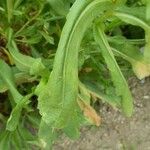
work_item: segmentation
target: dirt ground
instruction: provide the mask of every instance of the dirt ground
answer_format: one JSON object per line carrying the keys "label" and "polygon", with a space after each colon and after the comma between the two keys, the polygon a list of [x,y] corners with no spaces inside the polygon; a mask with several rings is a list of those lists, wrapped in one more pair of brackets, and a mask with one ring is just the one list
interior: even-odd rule
{"label": "dirt ground", "polygon": [[54,150],[150,150],[150,77],[145,80],[140,81],[135,78],[130,78],[129,83],[134,99],[134,115],[129,119],[130,118],[125,118],[122,114],[108,107],[107,105],[100,107],[100,113],[103,120],[102,124],[99,128],[93,127],[81,129],[81,138],[76,141],[72,141],[67,138],[63,136],[61,138],[54,146]]}

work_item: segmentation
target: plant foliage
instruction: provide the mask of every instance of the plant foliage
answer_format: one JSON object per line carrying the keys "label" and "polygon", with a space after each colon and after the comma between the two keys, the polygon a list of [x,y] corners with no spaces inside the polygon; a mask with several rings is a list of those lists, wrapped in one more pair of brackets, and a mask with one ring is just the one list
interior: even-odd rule
{"label": "plant foliage", "polygon": [[80,135],[79,129],[84,125],[94,125],[99,126],[101,123],[101,118],[98,112],[94,108],[95,102],[100,100],[119,110],[129,118],[133,113],[133,99],[127,83],[126,78],[134,73],[140,80],[150,75],[150,2],[147,0],[135,0],[131,1],[123,0],[31,0],[28,1],[18,0],[1,0],[0,5],[0,15],[1,19],[0,26],[0,149],[30,149],[34,148],[47,149],[51,149],[54,142],[62,132],[72,139],[77,139]]}

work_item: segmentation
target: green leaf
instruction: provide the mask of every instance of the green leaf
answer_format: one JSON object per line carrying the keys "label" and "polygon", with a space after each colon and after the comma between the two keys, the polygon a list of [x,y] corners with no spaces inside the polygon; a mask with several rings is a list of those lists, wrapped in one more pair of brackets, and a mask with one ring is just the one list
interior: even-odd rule
{"label": "green leaf", "polygon": [[24,55],[20,53],[14,41],[12,41],[12,42],[8,44],[8,48],[10,52],[10,54],[11,54],[18,69],[21,71],[29,73],[32,75],[41,75],[42,71],[45,70],[45,66],[42,64],[41,59],[42,58],[36,58],[36,59],[29,56]]}
{"label": "green leaf", "polygon": [[146,42],[144,52],[144,59],[148,62],[150,63],[150,26],[148,31],[146,31],[145,36],[145,38]]}
{"label": "green leaf", "polygon": [[51,5],[52,9],[56,11],[56,13],[58,13],[60,15],[66,16],[66,15],[68,12],[70,5],[69,7],[69,3],[64,2],[64,0],[56,0],[58,1],[54,0],[47,0],[47,2]]}
{"label": "green leaf", "polygon": [[[17,128],[17,132],[18,131],[20,135],[23,139],[25,142],[25,143],[29,145],[29,142],[33,142],[35,140],[35,136],[31,133],[31,131],[26,128],[25,128],[23,124],[19,124]],[[22,140],[22,139],[21,138],[21,140]]]}
{"label": "green leaf", "polygon": [[116,5],[121,6],[126,3],[127,0],[112,0]]}
{"label": "green leaf", "polygon": [[67,17],[67,20],[64,27],[62,32],[61,37],[56,54],[53,69],[51,73],[48,83],[39,96],[38,101],[38,107],[42,116],[42,118],[46,123],[58,128],[63,128],[68,125],[69,120],[72,116],[68,115],[70,114],[74,115],[77,108],[78,108],[77,104],[78,88],[78,52],[80,44],[85,32],[95,18],[105,10],[108,9],[112,9],[112,1],[108,0],[103,0],[101,1],[97,0],[93,1],[89,0],[77,0],[74,4],[69,13]]}
{"label": "green leaf", "polygon": [[139,26],[145,30],[145,35],[146,43],[144,51],[144,57],[143,59],[149,63],[150,63],[150,27],[147,23],[140,19],[132,15],[123,13],[116,12],[115,14],[114,12],[114,15],[123,21],[130,24],[137,26]]}
{"label": "green leaf", "polygon": [[90,101],[91,97],[90,93],[86,88],[84,84],[82,84],[79,80],[79,90],[81,97],[85,100],[86,100],[87,103],[90,104]]}
{"label": "green leaf", "polygon": [[7,0],[7,14],[8,22],[9,24],[13,16],[13,11],[14,7],[13,9],[14,5],[13,7],[14,2],[13,1],[15,0]]}
{"label": "green leaf", "polygon": [[30,45],[32,44],[36,44],[40,42],[42,35],[41,37],[38,33],[37,35],[35,35],[30,38],[23,40],[21,41],[25,43],[26,43]]}
{"label": "green leaf", "polygon": [[41,118],[39,115],[38,117],[36,112],[32,112],[28,114],[27,117],[30,123],[32,123],[32,124],[35,128],[39,128],[39,126]]}
{"label": "green leaf", "polygon": [[[15,85],[20,85],[20,84],[28,82],[32,82],[38,79],[35,78],[37,77],[33,77],[28,74],[27,73],[18,71],[19,70],[14,67],[12,67],[12,70],[14,78],[15,81],[13,81],[17,84]],[[0,80],[0,93],[6,92],[9,88],[6,83],[7,82],[4,82],[1,78]]]}
{"label": "green leaf", "polygon": [[122,100],[121,105],[122,103],[122,108],[126,116],[131,116],[133,111],[133,102],[131,94],[126,81],[122,74],[118,65],[115,59],[112,51],[109,45],[105,34],[103,30],[103,27],[99,25],[96,25],[94,29],[95,39],[97,43],[100,46],[102,54],[110,71],[112,79],[113,82],[116,88],[116,92],[118,96],[121,96]]}
{"label": "green leaf", "polygon": [[51,150],[52,148],[53,141],[54,141],[56,137],[56,133],[55,132],[50,125],[47,125],[42,119],[40,125],[40,126],[38,134],[40,145],[41,148],[45,150]]}
{"label": "green leaf", "polygon": [[38,96],[42,93],[40,92],[43,92],[43,89],[46,87],[47,81],[45,78],[42,78],[36,88],[34,93],[36,93],[34,94]]}
{"label": "green leaf", "polygon": [[49,36],[48,33],[47,33],[43,31],[39,31],[40,33],[45,39],[49,44],[53,44],[54,46],[54,41],[53,37]]}
{"label": "green leaf", "polygon": [[79,126],[79,117],[78,119],[79,115],[78,117],[77,113],[73,114],[70,114],[71,116],[70,120],[69,120],[67,125],[63,130],[66,135],[70,138],[74,140],[80,137]]}
{"label": "green leaf", "polygon": [[113,51],[115,55],[120,56],[131,63],[133,70],[136,76],[140,79],[142,79],[146,77],[150,76],[150,63],[145,61],[143,56],[141,52],[133,46],[129,44],[126,44],[122,49],[120,48],[121,49],[117,48],[117,49],[112,48]]}
{"label": "green leaf", "polygon": [[116,12],[113,14],[121,20],[129,24],[131,24],[135,26],[139,26],[145,30],[145,31],[149,31],[150,28],[148,24],[142,20],[132,15],[126,13]]}
{"label": "green leaf", "polygon": [[0,11],[5,12],[5,9],[2,7],[0,7]]}
{"label": "green leaf", "polygon": [[24,107],[28,104],[27,103],[31,97],[33,95],[31,94],[30,94],[26,96],[22,99],[21,100],[21,101],[17,103],[17,105],[13,109],[9,118],[7,122],[6,129],[10,131],[12,131],[16,130],[17,126],[19,123],[19,121],[23,107]]}
{"label": "green leaf", "polygon": [[90,84],[86,84],[86,87],[89,93],[93,96],[103,101],[104,102],[108,103],[109,104],[115,108],[118,106],[120,107],[121,103],[120,105],[120,98],[114,95],[109,96],[111,95],[107,95],[103,93],[102,93],[98,87]]}
{"label": "green leaf", "polygon": [[12,147],[16,150],[18,150],[22,149],[27,148],[25,145],[26,142],[23,142],[22,136],[21,138],[19,131],[18,133],[17,129],[16,131],[9,133],[11,134],[10,138]]}
{"label": "green leaf", "polygon": [[126,15],[131,15],[138,18],[143,20],[143,21],[147,20],[145,18],[145,6],[135,7],[127,7],[126,5],[122,5],[124,6],[117,7],[117,11],[121,13],[128,14]]}
{"label": "green leaf", "polygon": [[1,133],[0,136],[0,149],[3,150],[9,150],[10,148],[10,143],[8,143],[10,139],[9,138],[9,132],[5,131]]}
{"label": "green leaf", "polygon": [[15,85],[13,73],[10,67],[2,60],[0,60],[0,77],[2,78],[3,82],[4,82],[8,85],[7,86],[9,89],[12,95],[15,102],[17,103],[22,99],[22,95],[18,92]]}
{"label": "green leaf", "polygon": [[6,83],[1,79],[0,80],[0,93],[1,93],[5,92],[8,88]]}
{"label": "green leaf", "polygon": [[150,20],[150,1],[148,0],[146,0],[146,18],[149,22]]}

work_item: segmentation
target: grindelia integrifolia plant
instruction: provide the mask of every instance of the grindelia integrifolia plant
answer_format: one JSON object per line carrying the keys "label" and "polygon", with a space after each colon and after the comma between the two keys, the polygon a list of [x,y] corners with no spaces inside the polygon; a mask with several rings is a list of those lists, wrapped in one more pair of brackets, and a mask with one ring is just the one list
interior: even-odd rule
{"label": "grindelia integrifolia plant", "polygon": [[[124,0],[63,0],[47,0],[47,2],[40,0],[32,3],[36,3],[35,11],[28,10],[25,6],[34,7],[27,3],[19,0],[13,1],[7,1],[3,0],[3,4],[0,4],[0,14],[4,19],[0,26],[0,36],[5,44],[0,47],[2,54],[5,54],[7,60],[2,56],[0,60],[0,93],[6,94],[5,103],[9,112],[0,114],[0,118],[3,130],[0,135],[0,149],[19,149],[23,148],[30,149],[34,146],[43,149],[51,149],[53,142],[58,136],[62,132],[72,139],[78,138],[80,134],[79,130],[82,125],[94,125],[99,126],[101,122],[101,118],[96,111],[91,105],[96,100],[101,100],[122,111],[125,116],[130,117],[133,112],[133,100],[128,85],[119,65],[117,60],[120,58],[131,64],[133,71],[138,78],[142,79],[150,75],[150,48],[149,1],[131,2]],[[127,26],[136,27],[141,34],[140,38],[136,39],[136,34],[131,38],[123,33]],[[31,50],[31,54],[22,53],[26,46]],[[91,68],[87,65],[92,61],[94,62]],[[93,69],[95,66],[98,74],[94,73]],[[108,79],[102,74],[107,72]],[[55,49],[50,54],[49,49]],[[86,75],[82,71],[88,73]],[[96,82],[93,82],[95,77]],[[141,48],[145,50],[140,51]]]}

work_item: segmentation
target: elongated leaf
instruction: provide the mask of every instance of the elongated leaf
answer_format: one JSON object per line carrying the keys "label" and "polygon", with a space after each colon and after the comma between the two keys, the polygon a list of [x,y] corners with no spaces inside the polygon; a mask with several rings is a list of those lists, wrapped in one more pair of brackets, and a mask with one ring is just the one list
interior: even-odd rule
{"label": "elongated leaf", "polygon": [[[27,145],[29,146],[29,142],[31,142],[35,140],[35,138],[33,134],[26,128],[23,126],[25,125],[19,124],[17,128],[17,130]],[[22,140],[22,139],[21,138],[21,140]]]}
{"label": "elongated leaf", "polygon": [[[130,24],[134,25],[139,26],[145,30],[145,35],[146,43],[144,51],[144,56],[141,60],[137,62],[135,57],[135,61],[132,62],[130,61],[132,63],[133,69],[138,78],[141,79],[146,77],[150,75],[149,65],[150,63],[150,27],[147,23],[140,19],[132,15],[123,13],[115,13],[115,15],[123,21]],[[133,56],[134,58],[134,55]]]}
{"label": "elongated leaf", "polygon": [[0,11],[5,12],[5,9],[2,7],[0,7]]}
{"label": "elongated leaf", "polygon": [[83,99],[89,104],[90,104],[90,101],[91,97],[90,92],[86,89],[85,85],[80,82],[79,83],[79,92]]}
{"label": "elongated leaf", "polygon": [[100,126],[101,120],[100,116],[98,116],[98,115],[94,109],[94,108],[91,107],[90,104],[88,104],[80,95],[79,98],[78,103],[80,107],[84,114],[84,116],[88,118],[92,123],[93,124],[97,126]]}
{"label": "elongated leaf", "polygon": [[54,45],[54,41],[53,37],[49,36],[47,32],[46,34],[44,31],[39,31],[42,36],[44,37],[47,42]]}
{"label": "elongated leaf", "polygon": [[[16,85],[20,85],[20,84],[28,82],[32,82],[36,80],[36,77],[32,77],[28,74],[23,72],[19,72],[13,69],[13,68],[12,66],[13,74]],[[6,83],[7,82],[4,82],[0,77],[0,93],[6,92],[9,88]]]}
{"label": "elongated leaf", "polygon": [[9,139],[9,135],[10,137],[9,132],[5,131],[1,133],[0,138],[0,149],[4,149],[2,150],[7,149],[9,150],[10,148],[10,143],[8,143]]}
{"label": "elongated leaf", "polygon": [[29,99],[32,95],[33,94],[31,94],[26,96],[22,99],[21,100],[21,101],[17,103],[17,105],[13,109],[9,118],[7,122],[6,129],[10,131],[12,131],[16,130],[17,126],[19,123],[19,121],[23,107],[25,107],[25,106],[27,103]]}
{"label": "elongated leaf", "polygon": [[27,149],[26,144],[25,146],[25,141],[24,143],[22,137],[20,137],[20,134],[17,130],[9,133],[12,135],[10,136],[11,142],[10,141],[11,146],[15,148],[17,150],[19,150],[23,148]]}
{"label": "elongated leaf", "polygon": [[125,5],[121,5],[123,6],[117,7],[117,11],[121,13],[122,13],[133,16],[137,18],[144,20],[143,21],[147,20],[145,18],[145,6],[141,7],[143,6],[139,7],[129,7]]}
{"label": "elongated leaf", "polygon": [[144,51],[144,59],[149,62],[147,63],[150,63],[150,62],[150,26],[148,31],[146,31],[145,35],[146,43]]}
{"label": "elongated leaf", "polygon": [[146,18],[149,22],[150,20],[150,1],[148,0],[146,0]]}
{"label": "elongated leaf", "polygon": [[97,88],[97,87],[90,84],[86,84],[86,87],[88,91],[91,95],[92,96],[97,98],[103,101],[104,102],[108,103],[109,104],[114,108],[118,107],[116,106],[120,107],[121,103],[120,105],[120,98],[119,98],[116,96],[111,96],[113,95],[110,96],[105,94],[100,91],[101,90]]}
{"label": "elongated leaf", "polygon": [[31,74],[32,75],[37,75],[41,74],[42,71],[46,69],[45,68],[41,61],[41,58],[38,58],[36,59],[29,56],[24,55],[20,53],[14,41],[13,40],[10,44],[9,42],[8,48],[12,56],[17,67],[20,71],[23,71]]}
{"label": "elongated leaf", "polygon": [[82,39],[86,30],[90,25],[95,17],[102,13],[105,9],[111,9],[112,1],[108,0],[101,0],[103,1],[95,0],[96,1],[88,0],[77,0],[71,9],[69,14],[68,14],[66,23],[63,29],[61,37],[55,58],[53,70],[50,76],[48,83],[43,91],[39,96],[38,102],[38,107],[42,116],[43,120],[48,124],[50,124],[56,127],[61,128],[65,127],[68,123],[69,119],[71,118],[70,114],[75,114],[77,106],[78,87],[78,52],[80,45]]}
{"label": "elongated leaf", "polygon": [[22,95],[20,95],[20,94],[17,90],[15,85],[14,78],[11,68],[7,65],[4,61],[0,60],[0,77],[2,78],[3,82],[4,82],[8,85],[7,86],[9,89],[12,95],[15,102],[17,103],[22,99]]}
{"label": "elongated leaf", "polygon": [[14,8],[13,3],[14,5],[13,1],[15,0],[7,0],[7,14],[8,22],[9,24],[13,16],[13,6]]}
{"label": "elongated leaf", "polygon": [[149,76],[150,74],[150,62],[146,60],[145,59],[142,52],[140,52],[140,49],[133,45],[125,39],[122,39],[122,43],[120,43],[120,44],[114,41],[115,43],[115,44],[113,43],[112,47],[113,47],[112,49],[114,53],[116,56],[120,56],[130,62],[132,66],[134,72],[136,76],[140,79],[142,79]]}
{"label": "elongated leaf", "polygon": [[100,46],[102,54],[107,64],[108,68],[109,69],[111,73],[112,79],[116,88],[116,91],[118,95],[122,97],[122,108],[126,116],[131,116],[133,111],[133,102],[132,97],[130,92],[126,81],[122,74],[118,65],[115,59],[111,49],[106,38],[106,36],[101,26],[97,25],[96,27],[95,25],[94,31],[95,35],[95,39],[97,43]]}
{"label": "elongated leaf", "polygon": [[139,51],[132,46],[128,44],[127,45],[122,48],[124,49],[119,48],[121,49],[116,49],[112,48],[112,49],[115,55],[116,54],[118,56],[120,56],[131,63],[133,70],[136,76],[140,79],[142,79],[146,77],[150,76],[150,63],[145,61],[143,56],[140,51]]}
{"label": "elongated leaf", "polygon": [[113,14],[123,21],[130,24],[137,26],[139,26],[145,30],[145,35],[146,43],[144,53],[144,59],[147,59],[145,60],[150,61],[150,27],[147,23],[140,19],[132,15],[123,13],[121,13],[117,12]]}
{"label": "elongated leaf", "polygon": [[125,13],[124,13],[117,12],[113,14],[118,17],[120,19],[125,22],[136,26],[140,26],[142,28],[146,31],[149,30],[149,25],[147,23],[140,19],[132,15]]}

